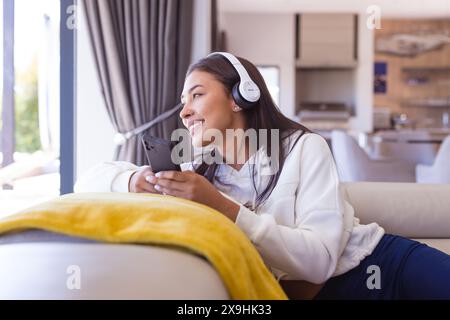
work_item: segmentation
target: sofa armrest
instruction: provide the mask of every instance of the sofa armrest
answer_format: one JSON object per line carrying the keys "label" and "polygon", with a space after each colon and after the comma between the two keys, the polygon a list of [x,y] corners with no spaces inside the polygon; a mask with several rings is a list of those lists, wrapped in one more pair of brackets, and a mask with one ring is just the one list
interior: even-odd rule
{"label": "sofa armrest", "polygon": [[184,251],[174,247],[95,243],[37,242],[33,243],[16,243],[0,246],[0,299],[104,299],[181,299],[185,300],[222,299],[229,299],[229,294],[218,273],[206,259],[191,252]]}

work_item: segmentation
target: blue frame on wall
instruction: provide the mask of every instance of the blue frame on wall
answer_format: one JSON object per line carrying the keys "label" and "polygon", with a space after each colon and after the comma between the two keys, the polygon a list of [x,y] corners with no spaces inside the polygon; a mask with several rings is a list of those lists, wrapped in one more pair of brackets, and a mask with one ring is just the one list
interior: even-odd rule
{"label": "blue frame on wall", "polygon": [[387,77],[388,67],[387,62],[378,62],[378,61],[374,63],[374,93],[377,94],[386,94],[387,92]]}

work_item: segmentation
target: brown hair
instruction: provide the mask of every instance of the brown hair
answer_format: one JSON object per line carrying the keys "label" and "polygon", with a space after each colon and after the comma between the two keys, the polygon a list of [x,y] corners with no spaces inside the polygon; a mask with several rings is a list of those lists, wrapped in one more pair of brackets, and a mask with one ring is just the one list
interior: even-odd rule
{"label": "brown hair", "polygon": [[[256,67],[249,61],[240,57],[237,57],[247,71],[252,80],[258,85],[261,95],[257,104],[250,109],[243,109],[244,114],[246,121],[247,129],[251,128],[256,130],[263,129],[267,129],[269,136],[271,129],[279,129],[279,165],[278,170],[275,174],[271,176],[267,186],[261,193],[257,195],[256,202],[256,208],[269,196],[277,183],[286,158],[291,150],[287,151],[282,147],[285,139],[289,138],[294,133],[301,131],[301,133],[294,142],[294,146],[303,134],[311,131],[304,126],[294,121],[283,115],[272,99],[266,84],[262,76]],[[198,61],[189,67],[187,74],[188,75],[195,71],[201,71],[206,72],[214,76],[218,81],[222,83],[227,93],[231,95],[233,86],[239,81],[239,76],[234,68],[226,58],[220,55],[212,55]],[[217,168],[217,164],[213,164],[209,165],[204,162],[195,168],[195,172],[204,176],[211,182],[214,180]],[[271,147],[271,140],[269,137],[266,152],[270,153]],[[255,167],[253,167],[253,185],[256,192],[255,177]],[[260,140],[257,144],[260,145]]]}

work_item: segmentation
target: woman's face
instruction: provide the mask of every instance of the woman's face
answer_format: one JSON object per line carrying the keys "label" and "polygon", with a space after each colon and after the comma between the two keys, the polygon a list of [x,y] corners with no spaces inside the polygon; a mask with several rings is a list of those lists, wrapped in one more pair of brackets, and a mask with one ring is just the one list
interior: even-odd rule
{"label": "woman's face", "polygon": [[235,103],[231,95],[227,93],[222,83],[217,80],[212,74],[202,71],[194,71],[188,75],[185,81],[181,100],[184,106],[180,113],[183,123],[190,132],[192,139],[192,144],[196,147],[200,147],[208,145],[212,142],[203,138],[205,131],[209,129],[216,129],[220,131],[225,138],[225,129],[244,129],[244,118],[242,112],[234,112]]}

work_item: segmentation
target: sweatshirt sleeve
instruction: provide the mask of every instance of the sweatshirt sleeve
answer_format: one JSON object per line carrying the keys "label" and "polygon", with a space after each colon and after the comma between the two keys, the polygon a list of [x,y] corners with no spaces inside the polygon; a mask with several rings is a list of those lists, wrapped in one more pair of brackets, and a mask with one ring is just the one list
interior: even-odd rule
{"label": "sweatshirt sleeve", "polygon": [[74,187],[75,193],[84,192],[129,192],[128,186],[130,177],[139,167],[129,162],[117,161],[115,162],[107,162],[99,164],[91,168],[78,179]]}
{"label": "sweatshirt sleeve", "polygon": [[323,138],[315,134],[309,134],[304,137],[303,145],[299,141],[291,152],[290,159],[286,161],[283,170],[291,170],[300,174],[300,179],[296,194],[295,205],[295,227],[278,225],[272,213],[265,213],[258,215],[244,206],[240,207],[236,223],[247,235],[254,244],[264,260],[269,266],[277,269],[288,275],[287,279],[294,280],[303,280],[318,284],[323,283],[332,276],[336,268],[340,254],[340,246],[343,230],[344,209],[339,187],[339,180],[333,158],[327,143]]}
{"label": "sweatshirt sleeve", "polygon": [[[98,164],[91,168],[78,179],[74,187],[75,193],[88,192],[129,192],[129,180],[134,172],[141,168],[129,162],[121,161],[115,161],[111,162],[106,162]],[[188,162],[180,165],[182,171],[194,170],[192,163]]]}

